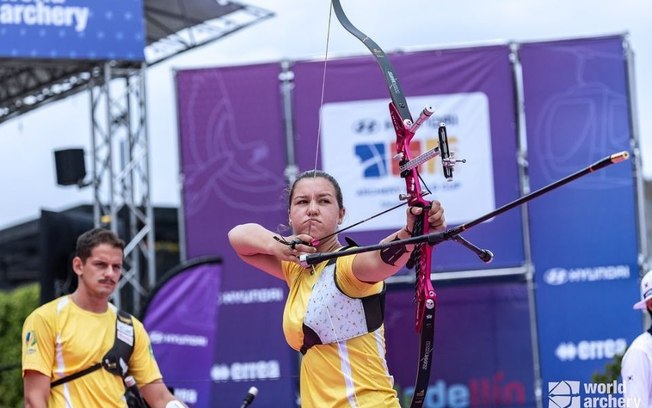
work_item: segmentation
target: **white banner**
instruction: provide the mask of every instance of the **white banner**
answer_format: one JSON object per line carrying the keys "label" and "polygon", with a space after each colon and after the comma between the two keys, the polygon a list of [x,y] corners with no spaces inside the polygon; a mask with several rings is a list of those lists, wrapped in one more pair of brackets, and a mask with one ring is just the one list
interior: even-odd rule
{"label": "white banner", "polygon": [[[405,192],[405,181],[399,176],[398,162],[394,160],[396,136],[390,119],[387,99],[352,101],[325,104],[321,110],[322,135],[320,139],[323,170],[331,174],[340,182],[347,211],[345,223],[351,224],[400,203],[398,195]],[[427,199],[441,201],[446,211],[448,225],[459,224],[470,221],[494,209],[495,203],[488,97],[482,93],[465,93],[460,94],[422,96],[407,99],[415,119],[424,106],[434,106],[435,112],[417,133],[412,142],[413,149],[417,147],[420,154],[438,145],[437,129],[441,122],[446,124],[450,148],[456,158],[468,160],[465,164],[457,164],[452,181],[446,181],[442,173],[440,157],[432,159],[421,166],[420,172],[427,188],[433,193]],[[398,229],[405,224],[405,210],[396,210],[355,227],[353,231],[365,231],[383,229]]]}

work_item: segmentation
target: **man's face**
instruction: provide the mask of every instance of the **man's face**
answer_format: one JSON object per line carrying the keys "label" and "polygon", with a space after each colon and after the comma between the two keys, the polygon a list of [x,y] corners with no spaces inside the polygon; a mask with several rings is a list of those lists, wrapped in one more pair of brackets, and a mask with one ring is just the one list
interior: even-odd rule
{"label": "man's face", "polygon": [[73,258],[73,268],[79,279],[79,286],[83,286],[89,295],[93,297],[97,297],[108,298],[113,292],[121,276],[123,259],[123,251],[108,244],[101,244],[92,249],[90,256],[84,262],[78,257]]}

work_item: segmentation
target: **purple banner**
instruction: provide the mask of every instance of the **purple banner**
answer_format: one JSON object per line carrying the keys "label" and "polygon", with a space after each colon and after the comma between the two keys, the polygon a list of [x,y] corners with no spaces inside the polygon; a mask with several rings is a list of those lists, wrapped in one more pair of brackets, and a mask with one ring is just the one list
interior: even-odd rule
{"label": "purple banner", "polygon": [[221,260],[212,258],[186,264],[169,274],[153,292],[144,312],[143,322],[150,336],[152,347],[166,384],[174,389],[175,395],[192,407],[209,407],[212,399],[212,385],[210,376],[216,351],[215,344],[219,309],[215,294],[220,292],[221,280]]}
{"label": "purple banner", "polygon": [[183,175],[183,217],[188,258],[217,254],[224,260],[221,290],[214,294],[220,305],[215,356],[211,373],[215,395],[219,395],[219,400],[212,401],[210,406],[239,406],[249,386],[256,386],[260,392],[255,405],[262,407],[292,406],[296,398],[297,382],[297,355],[286,344],[282,330],[282,317],[286,288],[285,283],[245,264],[232,250],[228,242],[227,233],[236,223],[257,222],[273,230],[287,221],[287,205],[281,194],[285,187],[284,170],[286,159],[278,80],[280,69],[278,64],[261,65],[180,71],[176,77],[179,112],[181,167]]}
{"label": "purple banner", "polygon": [[[545,400],[548,395],[548,385],[567,380],[590,381],[593,373],[602,372],[616,354],[621,354],[641,329],[641,316],[630,308],[637,298],[638,258],[638,233],[634,160],[611,166],[576,181],[532,202],[529,207],[533,262],[536,266],[537,308],[541,365]],[[529,180],[533,190],[557,180],[611,154],[631,148],[630,108],[623,36],[528,44],[524,44],[519,51],[523,68],[524,92],[527,121]]]}
{"label": "purple banner", "polygon": [[[464,284],[439,288],[438,292],[434,347],[430,382],[423,408],[466,407],[535,407],[533,358],[532,354],[527,289],[524,283],[483,283],[479,284]],[[395,379],[402,406],[408,406],[412,395],[417,369],[419,338],[414,327],[415,318],[414,291],[410,288],[403,290],[390,290],[387,295],[385,327],[386,335],[388,366]]]}
{"label": "purple banner", "polygon": [[[409,102],[415,118],[428,100],[439,110],[419,132],[424,136],[419,142],[422,149],[429,147],[428,142],[435,134],[439,119],[461,132],[457,138],[458,158],[473,153],[479,158],[458,166],[456,171],[462,184],[446,183],[436,168],[424,168],[428,182],[436,188],[428,199],[442,199],[448,220],[457,219],[461,207],[468,208],[469,214],[462,222],[468,222],[499,206],[519,197],[518,167],[516,162],[517,132],[512,69],[507,45],[466,49],[429,51],[389,55]],[[389,95],[381,72],[372,56],[329,61],[325,87],[324,102],[333,113],[322,110],[322,130],[319,169],[326,158],[333,162],[340,155],[349,153],[350,138],[356,138],[355,153],[359,162],[343,163],[325,169],[342,174],[350,184],[360,179],[361,191],[357,197],[345,194],[345,206],[352,206],[353,199],[362,200],[363,186],[373,182],[383,183],[386,179],[400,180],[396,173],[386,174],[393,165],[391,145],[395,140],[387,108]],[[434,271],[466,270],[470,269],[515,267],[524,264],[524,254],[520,211],[513,210],[470,231],[464,236],[480,246],[490,249],[496,256],[494,262],[487,266],[467,250],[456,243],[446,242],[440,245],[433,262]],[[300,170],[313,169],[318,132],[323,62],[299,62],[292,67],[295,73],[296,139]],[[491,188],[484,189],[458,205],[446,206],[448,201],[441,198],[450,189],[463,190],[465,185],[488,174]],[[376,242],[395,228],[384,228],[374,231],[345,233],[361,243]],[[477,152],[478,133],[468,128],[487,132],[486,149]],[[403,182],[402,190],[381,199],[387,200],[385,209],[399,202],[398,193],[406,190]],[[365,157],[365,140],[373,144],[373,151],[383,151],[380,155]],[[383,110],[378,117],[371,105],[379,100]],[[481,213],[473,202],[487,202]],[[403,213],[403,209],[395,211],[398,224]],[[468,105],[477,103],[479,109],[469,111]],[[366,202],[370,205],[380,199],[372,196]],[[486,117],[486,123],[475,124],[480,116]],[[360,219],[345,219],[346,224],[352,224]],[[488,162],[488,169],[479,167],[482,161]],[[357,101],[357,106],[348,106],[349,101]],[[328,130],[335,125],[341,126],[332,132]],[[454,193],[450,196],[450,202],[456,202]],[[388,162],[378,170],[379,162]],[[374,163],[375,167],[366,166],[368,162]]]}

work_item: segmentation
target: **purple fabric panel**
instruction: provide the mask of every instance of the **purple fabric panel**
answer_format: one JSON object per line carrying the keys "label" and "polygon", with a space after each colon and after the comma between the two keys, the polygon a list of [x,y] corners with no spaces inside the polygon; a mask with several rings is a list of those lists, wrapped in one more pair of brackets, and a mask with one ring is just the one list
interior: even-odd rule
{"label": "purple fabric panel", "polygon": [[221,266],[216,263],[194,266],[179,273],[158,289],[149,304],[143,322],[150,335],[152,347],[166,384],[185,393],[186,397],[191,400],[196,396],[196,407],[208,407],[211,397],[210,372],[213,360],[217,330],[217,318],[219,306],[215,294],[220,292]]}
{"label": "purple fabric panel", "polygon": [[285,187],[284,170],[286,155],[278,77],[280,70],[278,63],[260,65],[181,71],[176,76],[179,111],[180,145],[185,231],[188,260],[205,255],[217,255],[223,258],[224,271],[220,293],[214,293],[219,300],[230,299],[228,303],[222,305],[217,324],[219,328],[215,343],[213,395],[219,395],[219,401],[213,401],[211,406],[235,406],[241,402],[249,386],[254,385],[261,391],[256,405],[273,404],[289,407],[289,401],[295,401],[297,357],[286,344],[282,331],[282,313],[284,302],[285,283],[245,264],[233,251],[228,243],[227,232],[237,224],[248,222],[259,223],[274,231],[278,225],[287,221],[287,206],[281,194]]}
{"label": "purple fabric panel", "polygon": [[[516,160],[517,138],[513,79],[508,46],[493,46],[439,51],[428,51],[390,55],[406,97],[426,95],[481,92],[487,95],[489,102],[495,197],[496,208],[519,197],[519,186]],[[433,271],[441,271],[518,266],[524,261],[520,212],[513,210],[464,234],[464,236],[478,245],[489,249],[497,255],[492,265],[485,265],[466,249],[455,243],[447,242],[440,245],[441,250],[436,252],[433,264]],[[389,104],[389,94],[378,65],[370,56],[329,61],[327,66],[324,99],[325,103],[342,101],[386,98]],[[294,65],[296,88],[296,140],[300,169],[305,170],[314,168],[314,154],[316,145],[323,67],[322,62],[301,62]],[[387,235],[389,231],[346,233],[361,243],[372,243]],[[423,106],[411,106],[412,114],[415,118]],[[473,171],[473,163],[467,163],[464,171]],[[456,208],[446,208],[447,212],[452,214]]]}
{"label": "purple fabric panel", "polygon": [[[526,285],[521,283],[486,283],[479,284],[447,286],[438,290],[433,359],[429,386],[424,406],[438,407],[451,406],[535,406],[532,350],[529,332],[529,317]],[[411,288],[402,290],[390,290],[387,295],[385,328],[388,366],[398,386],[403,406],[408,406],[415,380],[419,349],[419,336],[415,329],[415,307],[413,301],[414,292]]]}
{"label": "purple fabric panel", "polygon": [[277,64],[184,71],[177,72],[177,93],[179,104],[181,167],[183,178],[183,199],[188,258],[219,253],[224,259],[227,266],[237,258],[229,248],[226,233],[234,225],[241,222],[257,222],[271,226],[286,221],[285,203],[281,200],[280,193],[285,187],[284,175],[285,155],[278,80],[279,68]]}

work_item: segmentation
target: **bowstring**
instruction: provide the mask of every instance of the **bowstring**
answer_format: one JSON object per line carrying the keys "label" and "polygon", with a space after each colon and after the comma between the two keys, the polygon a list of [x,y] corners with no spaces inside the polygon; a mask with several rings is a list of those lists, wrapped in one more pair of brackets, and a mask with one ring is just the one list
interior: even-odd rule
{"label": "bowstring", "polygon": [[[333,9],[332,0],[329,0],[329,10],[327,22],[327,31],[324,56],[324,60],[322,72],[322,82],[321,84],[319,110],[323,107],[325,96],[325,87],[327,67],[329,52]],[[316,178],[317,167],[320,150],[322,123],[322,117],[321,112],[318,112],[318,121],[317,136],[313,169],[313,180],[317,179]],[[312,236],[311,231],[312,227],[312,223],[309,222],[308,235]],[[315,266],[311,264],[311,274],[315,274]],[[312,201],[316,198],[313,196]]]}
{"label": "bowstring", "polygon": [[[325,95],[325,86],[327,66],[329,51],[332,16],[332,9],[333,11],[332,1],[329,1],[329,12],[327,24],[327,32],[325,48],[324,61],[323,67],[321,88],[320,99],[320,103],[319,108],[321,109],[323,106]],[[315,152],[313,172],[313,177],[316,173],[319,154],[321,134],[322,118],[321,112],[319,112],[318,117],[317,142]]]}
{"label": "bowstring", "polygon": [[[329,0],[329,10],[327,22],[327,31],[324,56],[324,60],[322,72],[322,78],[319,109],[323,107],[325,96],[325,87],[327,67],[329,52],[332,21],[332,15],[333,9],[332,0]],[[317,166],[320,150],[322,123],[322,116],[321,112],[318,112],[318,123],[317,136],[314,160],[313,173],[313,180],[316,179]],[[311,233],[312,223],[309,223],[308,235],[312,235]]]}
{"label": "bowstring", "polygon": [[[332,22],[332,15],[333,9],[332,0],[329,0],[329,12],[327,22],[327,31],[325,47],[324,60],[322,72],[322,80],[320,94],[320,100],[319,109],[323,106],[325,95],[325,87],[327,66],[330,43],[330,37]],[[313,181],[316,177],[317,167],[320,149],[321,132],[322,124],[322,116],[319,112],[318,117],[318,121],[317,136],[313,169]],[[273,237],[278,241],[287,245],[291,245],[292,242],[285,240],[280,233],[281,237]],[[312,222],[311,224],[310,222],[308,230],[308,235],[311,235]],[[327,236],[329,237],[335,234],[329,235]],[[322,239],[321,237],[318,241]]]}

